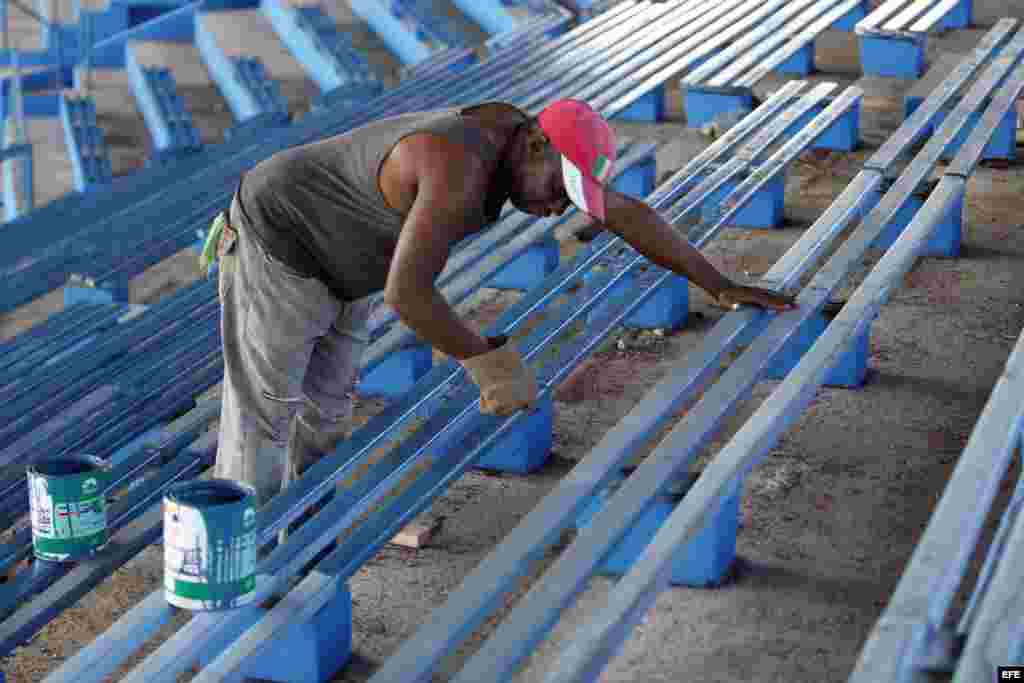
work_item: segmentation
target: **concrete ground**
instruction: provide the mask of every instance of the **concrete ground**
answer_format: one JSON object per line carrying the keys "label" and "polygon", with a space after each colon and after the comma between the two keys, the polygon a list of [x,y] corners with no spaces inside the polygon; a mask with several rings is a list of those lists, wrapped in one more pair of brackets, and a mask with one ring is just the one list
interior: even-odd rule
{"label": "concrete ground", "polygon": [[[855,390],[826,388],[747,480],[743,496],[736,564],[726,585],[717,589],[674,588],[665,591],[604,674],[605,682],[812,683],[845,681],[906,564],[1024,323],[1024,237],[1021,219],[1024,167],[1014,163],[979,167],[968,190],[963,251],[956,259],[922,258],[871,327],[870,373],[865,387]],[[684,358],[721,314],[696,287],[692,290],[690,320],[683,331],[663,337],[625,333],[564,382],[556,396],[554,456],[540,472],[525,477],[472,471],[453,485],[422,517],[422,522],[445,518],[439,532],[425,549],[386,546],[352,578],[354,655],[334,682],[362,682],[450,596],[464,577],[675,363]],[[806,155],[793,166],[786,185],[786,225],[774,231],[728,230],[706,249],[710,258],[738,280],[761,275],[843,189],[862,163],[901,122],[901,97],[914,83],[860,78],[855,43],[849,35],[829,32],[818,43],[819,79],[864,87],[863,147],[852,154]],[[18,683],[40,680],[161,582],[161,547],[152,547],[0,665]],[[515,678],[520,683],[541,682],[564,645],[605,601],[614,583],[596,576]],[[671,88],[669,121],[658,125],[616,124],[620,134],[669,141],[659,157],[659,175],[674,171],[709,143],[682,122],[677,89]],[[1024,6],[1014,1],[976,0],[976,27],[932,39],[929,56],[968,51],[999,16],[1024,19]],[[492,618],[443,664],[436,680],[445,681],[486,638],[498,620]],[[721,444],[769,394],[776,383],[760,382],[716,441]],[[494,319],[515,296],[492,292],[473,317],[480,325]],[[536,577],[572,539],[569,533],[536,564]],[[850,293],[881,255],[871,251],[864,267],[843,286]],[[991,519],[997,520],[1018,473],[1013,467]],[[180,266],[164,265],[183,285],[191,276],[183,254]],[[580,244],[568,234],[562,235],[563,255],[570,256]],[[358,408],[363,419],[381,408],[367,401]],[[954,609],[965,606],[966,589]]]}

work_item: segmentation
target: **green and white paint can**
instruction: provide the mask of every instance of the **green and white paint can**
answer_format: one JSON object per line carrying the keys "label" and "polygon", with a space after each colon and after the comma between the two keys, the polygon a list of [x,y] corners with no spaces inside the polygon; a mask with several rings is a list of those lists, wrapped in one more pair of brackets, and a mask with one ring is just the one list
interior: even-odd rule
{"label": "green and white paint can", "polygon": [[164,555],[166,600],[174,606],[195,611],[209,611],[236,608],[247,604],[254,598],[257,551],[256,512],[256,493],[253,487],[226,479],[209,479],[180,482],[169,487],[164,499]]}
{"label": "green and white paint can", "polygon": [[27,470],[33,548],[35,557],[42,560],[57,562],[73,561],[92,554],[104,547],[108,540],[105,494],[111,469],[105,461],[90,455],[75,455],[42,460],[29,466]]}

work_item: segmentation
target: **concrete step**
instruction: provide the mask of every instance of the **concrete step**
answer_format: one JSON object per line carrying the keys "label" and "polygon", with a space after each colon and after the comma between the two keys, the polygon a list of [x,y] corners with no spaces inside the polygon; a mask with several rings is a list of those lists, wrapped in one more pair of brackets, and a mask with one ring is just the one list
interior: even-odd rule
{"label": "concrete step", "polygon": [[[112,175],[116,177],[128,174],[143,167],[146,159],[152,152],[152,143],[143,118],[137,108],[129,83],[127,72],[122,69],[93,69],[91,94],[96,108],[97,125],[103,129],[106,142],[111,155]],[[84,70],[78,69],[75,81],[83,85],[77,92],[82,95],[84,88]]]}
{"label": "concrete step", "polygon": [[[28,142],[32,144],[33,192],[34,207],[42,206],[74,190],[73,170],[66,148],[63,128],[59,117],[34,117],[25,119],[25,131]],[[23,178],[26,171],[26,165],[19,162],[9,163],[13,173],[14,188],[19,213],[26,213],[29,209],[23,190]],[[13,118],[8,118],[4,127],[5,142],[13,143],[15,139],[15,128]]]}
{"label": "concrete step", "polygon": [[[324,12],[333,18],[341,30],[349,35],[355,48],[361,50],[386,88],[394,87],[399,81],[402,64],[391,52],[384,43],[361,18],[356,15],[346,0],[323,0],[320,4]],[[304,0],[288,0],[295,6],[301,6]],[[304,4],[318,4],[312,1]]]}
{"label": "concrete step", "polygon": [[184,101],[185,106],[201,136],[203,144],[216,144],[224,141],[224,132],[234,124],[228,104],[220,92],[201,59],[198,50],[193,44],[161,41],[131,41],[130,47],[139,63],[143,68],[164,67],[171,71],[177,86],[177,91]]}
{"label": "concrete step", "polygon": [[247,56],[259,57],[269,76],[280,84],[282,94],[289,102],[289,112],[294,118],[308,112],[312,100],[319,94],[319,89],[302,66],[280,40],[271,23],[259,9],[210,12],[203,13],[204,26],[215,36],[217,43],[229,58]]}

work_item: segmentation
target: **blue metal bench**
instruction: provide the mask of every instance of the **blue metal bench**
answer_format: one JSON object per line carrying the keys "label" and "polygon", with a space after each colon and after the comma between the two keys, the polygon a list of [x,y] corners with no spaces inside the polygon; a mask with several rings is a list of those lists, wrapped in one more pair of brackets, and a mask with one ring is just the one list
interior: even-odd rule
{"label": "blue metal bench", "polygon": [[75,189],[81,192],[95,191],[110,185],[112,177],[111,160],[102,129],[96,123],[95,105],[90,97],[76,98],[62,94],[60,102],[60,113],[64,129],[66,145],[73,169]]}
{"label": "blue metal bench", "polygon": [[153,154],[148,161],[166,163],[194,153],[203,147],[200,133],[177,90],[175,79],[167,67],[145,67],[138,61],[130,43],[126,49],[126,70],[129,76],[129,82],[139,110],[145,121],[153,142]]}
{"label": "blue metal bench", "polygon": [[[532,588],[453,681],[468,681],[485,669],[500,680],[544,634],[614,546],[655,497],[686,471],[700,447],[713,435],[731,406],[753,387],[759,376],[801,325],[814,316],[924,178],[928,176],[945,148],[1007,73],[1012,74],[926,203],[797,365],[701,473],[624,576],[616,584],[607,605],[596,610],[572,636],[546,681],[593,681],[673,577],[675,565],[750,470],[803,411],[842,355],[854,349],[891,291],[902,280],[947,214],[960,210],[967,181],[995,128],[1024,86],[1024,67],[1017,66],[1024,49],[1024,36],[1019,35],[983,75],[934,136],[797,298],[800,310],[778,315],[752,310],[729,313],[708,336],[708,344],[680,366],[673,383],[666,382],[650,394],[651,403],[666,404],[707,371],[706,357],[717,358],[753,327],[761,333],[618,490],[538,583]],[[802,262],[828,242],[818,231],[837,234],[866,200],[873,204],[871,188],[882,181],[879,166],[905,150],[917,132],[943,104],[943,100],[981,63],[976,52],[969,67],[951,75],[919,115],[904,124],[822,218],[807,234],[809,249],[794,249],[764,277],[763,283],[775,286],[792,284],[794,274],[780,266]],[[563,485],[567,488],[602,477],[613,453],[605,448],[637,437],[632,424],[607,436],[595,451],[603,457],[585,460]],[[891,625],[913,635],[904,610],[923,610],[936,585],[916,583],[914,608],[903,602]],[[893,669],[871,671],[862,681],[901,680]],[[907,640],[891,645],[893,654],[905,652]],[[988,57],[995,47],[989,43],[981,53]],[[943,597],[952,597],[953,590],[943,588]],[[996,28],[1005,36],[1007,21]]]}
{"label": "blue metal bench", "polygon": [[[772,71],[807,75],[814,70],[814,42],[816,37],[829,28],[851,28],[853,21],[863,16],[866,0],[797,0],[793,2],[752,2],[730,3],[731,11],[710,31],[698,50],[688,53],[684,63],[692,70],[681,80],[687,124],[693,127],[703,127],[720,117],[752,108],[753,87]],[[820,147],[850,151],[857,145],[859,136],[859,114],[853,111],[843,124],[819,142]]]}
{"label": "blue metal bench", "polygon": [[865,74],[887,77],[914,78],[921,76],[925,69],[925,51],[929,32],[936,30],[964,28],[972,24],[973,0],[886,0],[857,24],[855,30],[859,40],[862,68]]}
{"label": "blue metal bench", "polygon": [[[375,466],[344,501],[335,501],[315,518],[319,520],[344,512],[343,520],[333,522],[329,530],[307,524],[268,558],[267,577],[279,568],[288,576],[323,549],[324,544],[344,520],[354,520],[371,501],[365,497],[409,466],[408,458],[421,457],[428,446],[434,453],[445,452],[442,443],[458,443],[466,448],[452,449],[462,457],[471,451],[478,457],[466,459],[452,472],[450,462],[430,476],[416,496],[432,495],[422,499],[404,496],[399,503],[388,507],[388,530],[415,513],[409,506],[421,509],[437,491],[434,476],[448,482],[482,454],[466,443],[466,433],[476,435],[480,424],[490,428],[482,433],[491,445],[502,434],[513,437],[509,422],[491,434],[498,421],[480,418],[453,429],[443,429],[468,417],[475,403],[472,389],[446,386],[459,375],[456,366],[450,362],[429,372],[413,391],[397,399],[383,414],[355,433],[344,449],[352,455],[335,454],[270,504],[266,520],[275,520],[282,511],[288,516],[297,502],[321,497],[333,480],[343,478],[363,455],[394,439],[395,432],[414,416],[428,420],[388,461]],[[169,680],[182,661],[204,662],[230,638],[260,618],[261,610],[244,610],[221,616],[204,615],[194,620],[189,628],[180,632],[161,649],[171,654],[150,659],[132,674],[138,680]],[[335,596],[344,601],[343,581],[385,536],[376,524],[333,553],[338,562],[345,558],[346,570],[315,576],[322,592],[306,602],[309,619],[289,620],[289,615],[275,611],[258,623],[256,630],[269,629],[268,618],[276,622],[277,638],[286,638],[297,622],[308,623],[318,611],[336,603]],[[605,238],[596,243],[599,247],[552,273],[541,285],[530,290],[523,301],[505,313],[494,329],[510,332],[540,306],[549,305],[613,248],[617,240]],[[529,357],[536,355],[569,325],[589,317],[600,301],[615,289],[616,283],[643,260],[637,256],[631,264],[620,264],[595,281],[572,301],[558,308],[558,317],[526,341]],[[560,351],[556,362],[545,363],[542,372],[548,392],[619,323],[641,307],[658,286],[653,284],[647,295],[639,298],[624,312],[600,313],[588,325],[595,332]],[[145,638],[143,624],[159,619],[161,596],[153,596],[108,632],[110,639],[131,633],[123,648],[101,661],[86,653],[68,666],[76,680],[83,674],[98,675]],[[652,198],[653,205],[668,208],[689,188],[699,185],[695,167],[678,175]],[[721,139],[716,152],[705,156],[697,166],[707,166],[717,155],[733,148],[741,135],[751,135],[757,123],[753,121],[746,129]],[[270,539],[287,519],[261,523],[264,539]],[[542,422],[550,407],[519,419]],[[107,650],[106,635],[93,645],[97,652]],[[769,113],[785,100],[785,93],[767,105]],[[781,134],[790,123],[784,118],[775,135]],[[830,115],[837,116],[842,107],[837,105]],[[821,122],[814,132],[820,134],[825,126]],[[685,205],[692,208],[696,202],[691,199]],[[358,560],[350,554],[358,548]],[[680,216],[689,210],[682,206]]]}

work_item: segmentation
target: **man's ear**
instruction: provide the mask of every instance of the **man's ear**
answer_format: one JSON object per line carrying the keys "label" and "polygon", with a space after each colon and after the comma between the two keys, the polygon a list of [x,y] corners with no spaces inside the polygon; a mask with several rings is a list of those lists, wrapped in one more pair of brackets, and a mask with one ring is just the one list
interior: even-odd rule
{"label": "man's ear", "polygon": [[535,123],[529,127],[527,134],[527,145],[528,157],[530,161],[539,161],[544,159],[548,154],[550,150],[550,143],[542,128]]}

